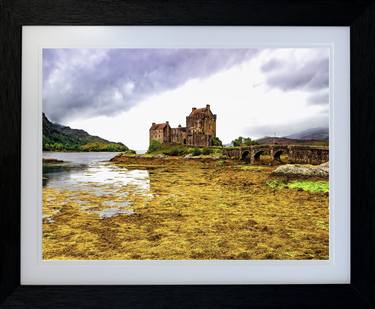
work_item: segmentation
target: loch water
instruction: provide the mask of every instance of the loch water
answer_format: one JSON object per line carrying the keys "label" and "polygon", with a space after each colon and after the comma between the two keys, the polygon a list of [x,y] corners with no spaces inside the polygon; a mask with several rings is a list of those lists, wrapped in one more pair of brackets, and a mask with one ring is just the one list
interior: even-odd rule
{"label": "loch water", "polygon": [[[111,201],[111,205],[106,205],[107,207],[99,212],[100,217],[108,217],[119,214],[131,214],[132,212],[126,192],[122,192],[120,196],[118,191],[128,186],[131,190],[143,195],[147,194],[150,186],[149,175],[149,171],[135,169],[129,170],[123,167],[118,167],[108,161],[119,153],[112,152],[43,152],[43,158],[56,159],[64,162],[56,164],[43,164],[43,187],[61,190],[68,190],[71,192],[77,192],[77,198],[82,191],[99,197],[104,196],[108,197]],[[72,195],[72,201],[83,204],[81,200],[75,199],[75,195]]]}

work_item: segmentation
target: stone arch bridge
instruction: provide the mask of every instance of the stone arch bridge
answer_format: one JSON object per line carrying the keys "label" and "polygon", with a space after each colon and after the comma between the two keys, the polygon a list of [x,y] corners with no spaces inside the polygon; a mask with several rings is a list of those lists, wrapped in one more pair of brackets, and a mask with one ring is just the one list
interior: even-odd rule
{"label": "stone arch bridge", "polygon": [[329,161],[329,151],[328,146],[317,146],[295,145],[252,145],[248,146],[228,149],[224,149],[224,153],[230,158],[243,160],[253,164],[260,163],[260,155],[268,155],[271,157],[272,161],[281,162],[280,156],[284,154],[288,155],[288,163],[313,164],[320,164]]}

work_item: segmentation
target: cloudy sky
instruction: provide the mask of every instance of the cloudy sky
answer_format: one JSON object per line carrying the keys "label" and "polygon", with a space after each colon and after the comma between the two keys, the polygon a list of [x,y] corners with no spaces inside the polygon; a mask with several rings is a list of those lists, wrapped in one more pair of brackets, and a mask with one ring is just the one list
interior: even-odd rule
{"label": "cloudy sky", "polygon": [[190,112],[192,107],[203,107],[209,103],[213,112],[217,114],[217,134],[225,144],[241,135],[256,138],[267,136],[285,136],[306,129],[318,127],[328,127],[329,93],[329,49],[325,48],[259,48],[255,49],[43,49],[43,109],[49,119],[54,122],[85,130],[92,134],[114,141],[120,141],[133,149],[141,150],[148,148],[148,131],[152,122],[164,122],[168,119],[172,126],[185,125],[185,118]]}

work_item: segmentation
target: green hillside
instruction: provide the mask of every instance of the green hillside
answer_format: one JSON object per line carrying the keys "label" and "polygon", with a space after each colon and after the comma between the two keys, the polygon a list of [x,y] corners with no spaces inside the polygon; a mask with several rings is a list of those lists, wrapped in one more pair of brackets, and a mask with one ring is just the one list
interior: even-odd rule
{"label": "green hillside", "polygon": [[90,135],[86,131],[78,129],[73,129],[67,126],[63,126],[59,124],[50,122],[43,112],[43,151],[100,151],[121,152],[130,150],[124,144],[112,142],[99,137]]}

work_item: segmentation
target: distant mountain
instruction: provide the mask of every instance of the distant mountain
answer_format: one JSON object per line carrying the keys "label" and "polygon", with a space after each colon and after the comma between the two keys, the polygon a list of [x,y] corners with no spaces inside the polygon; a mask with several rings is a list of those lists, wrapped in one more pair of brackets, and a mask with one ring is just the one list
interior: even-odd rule
{"label": "distant mountain", "polygon": [[329,138],[329,129],[320,127],[321,128],[313,128],[309,129],[293,134],[285,137],[287,138],[293,139],[310,140],[328,140]]}
{"label": "distant mountain", "polygon": [[293,134],[289,135],[285,137],[272,137],[266,136],[255,141],[259,144],[270,144],[289,145],[293,144],[304,145],[312,145],[321,146],[328,145],[329,133],[327,128],[312,128]]}
{"label": "distant mountain", "polygon": [[120,151],[127,151],[130,149],[124,145],[125,144],[112,142],[99,137],[90,135],[86,131],[78,129],[73,129],[67,126],[64,126],[50,121],[43,112],[43,150],[50,151]]}

